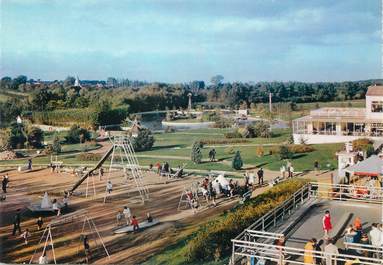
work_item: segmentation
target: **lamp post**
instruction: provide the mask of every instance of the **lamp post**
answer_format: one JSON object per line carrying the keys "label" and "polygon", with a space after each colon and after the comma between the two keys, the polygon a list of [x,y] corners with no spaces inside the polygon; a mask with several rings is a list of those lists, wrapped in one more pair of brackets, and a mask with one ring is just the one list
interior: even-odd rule
{"label": "lamp post", "polygon": [[191,96],[192,98],[192,93],[189,92],[187,96],[189,97],[188,104],[188,110],[190,114],[192,107]]}

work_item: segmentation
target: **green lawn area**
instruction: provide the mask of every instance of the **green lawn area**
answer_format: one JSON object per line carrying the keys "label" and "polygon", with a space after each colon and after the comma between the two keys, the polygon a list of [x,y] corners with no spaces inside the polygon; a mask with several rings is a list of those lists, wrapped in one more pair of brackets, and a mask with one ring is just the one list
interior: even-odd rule
{"label": "green lawn area", "polygon": [[[265,155],[262,157],[256,157],[256,145],[264,145],[264,153],[268,154],[271,148],[278,148],[274,146],[267,146],[267,144],[276,144],[285,142],[288,138],[291,132],[289,129],[279,129],[273,131],[275,136],[271,138],[259,138],[249,139],[248,143],[218,145],[214,147],[217,153],[216,158],[219,162],[208,162],[208,153],[212,147],[206,146],[202,149],[203,159],[203,163],[199,164],[194,164],[190,159],[191,147],[194,141],[212,139],[224,139],[224,133],[232,129],[221,129],[213,128],[211,129],[203,129],[183,131],[172,133],[162,133],[154,134],[155,140],[155,144],[150,151],[137,152],[139,163],[145,166],[159,162],[168,161],[173,169],[179,165],[182,166],[185,162],[187,169],[211,170],[216,171],[236,171],[231,168],[231,163],[235,151],[240,151],[245,167],[250,166],[261,166],[267,169],[277,171],[285,161],[281,161],[278,154],[273,155]],[[318,160],[322,169],[327,169],[326,165],[329,163],[331,168],[336,168],[337,164],[335,153],[343,147],[343,144],[325,144],[321,145],[314,145],[315,151],[308,153],[294,155],[292,162],[296,171],[312,170],[315,160]],[[85,161],[77,160],[75,155],[69,155],[72,153],[83,152],[85,148],[89,151],[100,147],[99,145],[91,144],[63,144],[62,149],[63,153],[57,157],[66,164],[96,164],[96,161]],[[33,158],[33,162],[37,164],[48,164],[51,156]],[[26,163],[27,158],[11,161],[0,161],[0,165],[11,164],[21,164]],[[53,133],[47,133],[45,137],[47,142],[52,141],[53,137]],[[59,137],[62,138],[66,133],[59,133]]]}

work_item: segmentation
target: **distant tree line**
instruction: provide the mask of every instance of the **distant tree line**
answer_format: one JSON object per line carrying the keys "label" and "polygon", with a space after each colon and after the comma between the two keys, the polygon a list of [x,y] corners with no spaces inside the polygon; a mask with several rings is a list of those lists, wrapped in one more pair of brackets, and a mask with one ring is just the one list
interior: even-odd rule
{"label": "distant tree line", "polygon": [[142,81],[131,81],[127,79],[118,79],[111,77],[106,81],[91,81],[85,85],[74,87],[75,77],[68,77],[62,81],[36,81],[21,75],[15,78],[3,77],[0,81],[0,94],[6,95],[5,99],[0,100],[0,127],[4,127],[18,115],[30,112],[37,112],[40,119],[47,118],[49,112],[72,109],[84,109],[76,116],[87,115],[89,111],[95,110],[97,114],[93,116],[91,123],[95,125],[109,123],[118,123],[126,113],[134,113],[144,111],[174,109],[186,109],[188,104],[188,93],[192,92],[192,100],[194,105],[209,106],[226,106],[236,108],[246,108],[253,104],[268,102],[271,92],[273,102],[290,102],[292,107],[295,103],[308,102],[315,102],[336,101],[356,99],[363,99],[369,85],[382,82],[378,80],[306,83],[302,82],[271,82],[243,83],[239,82],[223,83],[224,77],[220,75],[212,77],[211,84],[207,86],[203,81],[194,81],[187,83],[174,84],[160,83],[149,83]]}

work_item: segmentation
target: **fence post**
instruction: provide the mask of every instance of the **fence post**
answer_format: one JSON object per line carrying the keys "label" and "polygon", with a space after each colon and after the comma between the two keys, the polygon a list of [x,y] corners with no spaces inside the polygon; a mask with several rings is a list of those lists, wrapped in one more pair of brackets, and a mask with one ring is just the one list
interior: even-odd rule
{"label": "fence post", "polygon": [[262,218],[262,231],[265,231],[265,227],[264,218]]}

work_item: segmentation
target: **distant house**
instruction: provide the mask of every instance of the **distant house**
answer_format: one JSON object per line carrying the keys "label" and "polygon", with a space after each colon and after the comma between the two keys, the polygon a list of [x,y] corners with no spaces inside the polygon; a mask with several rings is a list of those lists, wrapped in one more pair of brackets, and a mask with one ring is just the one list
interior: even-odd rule
{"label": "distant house", "polygon": [[369,87],[366,96],[366,108],[322,108],[310,111],[310,115],[293,120],[293,131],[294,143],[300,143],[303,141],[309,144],[322,143],[329,143],[346,142],[361,138],[369,138],[373,140],[383,140],[383,86],[374,85]]}

